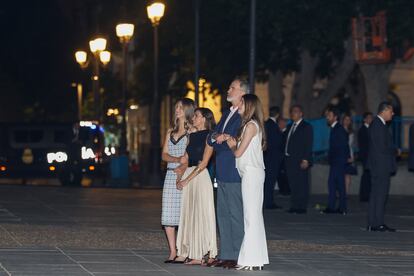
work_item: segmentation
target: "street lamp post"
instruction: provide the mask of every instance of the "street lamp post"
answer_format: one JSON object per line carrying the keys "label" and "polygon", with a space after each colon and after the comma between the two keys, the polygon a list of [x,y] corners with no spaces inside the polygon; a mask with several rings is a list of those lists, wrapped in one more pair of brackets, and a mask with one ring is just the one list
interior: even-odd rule
{"label": "street lamp post", "polygon": [[[76,87],[77,92],[77,96],[78,116],[78,120],[81,121],[82,119],[82,101],[83,87],[81,83],[74,83],[73,87]],[[82,68],[86,68],[87,66],[87,53],[84,51],[79,51],[75,52],[75,58],[77,62],[81,67]]]}
{"label": "street lamp post", "polygon": [[128,46],[131,38],[132,38],[134,31],[134,25],[132,24],[123,23],[116,26],[116,33],[119,38],[121,43],[123,47],[123,58],[122,81],[122,105],[121,110],[122,122],[121,129],[120,154],[127,154],[127,129],[126,120],[127,98],[127,78],[128,62],[127,64]]}
{"label": "street lamp post", "polygon": [[199,106],[199,77],[200,73],[199,58],[199,18],[200,3],[200,0],[195,0],[195,82],[194,80],[195,88],[195,100],[196,106]]}
{"label": "street lamp post", "polygon": [[[109,62],[111,58],[111,54],[109,51],[105,51],[106,45],[106,39],[102,38],[97,38],[89,42],[90,49],[93,54],[93,64],[94,68],[93,69],[92,82],[94,98],[94,120],[101,120],[100,104],[99,89],[99,61],[105,66]],[[83,51],[76,51],[75,54],[75,59],[82,69],[85,69],[89,64],[87,52]]]}
{"label": "street lamp post", "polygon": [[153,74],[154,90],[151,117],[151,156],[152,160],[151,165],[152,181],[157,182],[153,184],[158,184],[160,180],[160,176],[159,174],[161,158],[160,135],[160,103],[158,87],[158,26],[160,21],[164,14],[165,9],[165,5],[160,2],[155,2],[150,5],[147,8],[148,17],[152,24],[154,32],[154,76]]}
{"label": "street lamp post", "polygon": [[249,42],[250,40],[249,61],[249,89],[250,93],[254,94],[255,93],[254,88],[255,90],[255,54],[256,56],[255,49],[255,44],[256,22],[256,0],[251,0],[250,15],[250,35]]}
{"label": "street lamp post", "polygon": [[90,50],[93,54],[94,57],[93,62],[93,71],[92,82],[94,98],[94,106],[95,110],[94,111],[95,119],[100,121],[101,119],[100,104],[100,95],[99,74],[100,76],[99,69],[99,63],[101,55],[100,53],[105,50],[107,42],[106,39],[102,38],[96,38],[96,39],[89,41]]}

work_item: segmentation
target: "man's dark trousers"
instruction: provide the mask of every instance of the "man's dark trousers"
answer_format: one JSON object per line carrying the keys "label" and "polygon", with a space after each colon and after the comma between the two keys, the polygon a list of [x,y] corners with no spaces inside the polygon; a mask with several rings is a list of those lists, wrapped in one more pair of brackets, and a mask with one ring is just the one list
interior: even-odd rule
{"label": "man's dark trousers", "polygon": [[336,191],[338,191],[339,197],[339,211],[346,211],[347,209],[346,199],[345,182],[345,166],[341,165],[332,165],[329,172],[328,187],[329,190],[328,207],[331,211],[336,209]]}
{"label": "man's dark trousers", "polygon": [[291,191],[291,209],[305,210],[307,209],[309,198],[309,189],[310,191],[309,182],[309,172],[308,174],[309,169],[303,170],[300,166],[301,160],[295,159],[297,158],[287,157],[286,160],[286,169],[290,187]]}
{"label": "man's dark trousers", "polygon": [[265,168],[266,166],[265,175],[265,182],[264,187],[265,191],[264,196],[265,196],[264,201],[264,206],[266,207],[270,207],[275,204],[274,203],[274,187],[280,170],[280,166],[281,162],[276,159],[271,162],[266,162],[266,159],[265,162]]}

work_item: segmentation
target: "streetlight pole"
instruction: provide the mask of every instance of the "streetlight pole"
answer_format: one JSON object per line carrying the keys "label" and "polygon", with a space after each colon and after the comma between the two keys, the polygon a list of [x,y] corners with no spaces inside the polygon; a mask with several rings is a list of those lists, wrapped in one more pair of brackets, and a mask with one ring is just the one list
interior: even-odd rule
{"label": "streetlight pole", "polygon": [[[91,78],[92,82],[94,101],[94,119],[99,121],[101,121],[100,95],[99,77],[99,69],[100,61],[104,66],[110,61],[111,55],[110,51],[105,51],[106,45],[106,39],[102,38],[96,38],[96,39],[89,41],[90,50],[93,55],[93,73]],[[89,62],[87,53],[84,51],[77,51],[75,54],[75,58],[78,63],[83,70],[88,66]],[[82,86],[78,87],[78,94],[82,95]]]}
{"label": "streetlight pole", "polygon": [[95,52],[94,54],[93,65],[92,84],[92,88],[94,100],[94,114],[95,120],[99,121],[101,117],[100,110],[100,103],[99,86],[100,88],[99,81],[99,74],[100,76],[99,69],[99,56],[98,58]]}
{"label": "streetlight pole", "polygon": [[154,72],[153,79],[154,91],[152,104],[151,119],[151,156],[152,160],[151,165],[151,178],[152,184],[158,185],[160,182],[160,175],[161,149],[160,142],[161,144],[160,129],[160,103],[158,85],[158,56],[159,52],[158,45],[158,26],[161,19],[164,14],[165,6],[163,3],[155,2],[147,7],[148,16],[152,23],[154,31]]}
{"label": "streetlight pole", "polygon": [[196,106],[199,106],[199,55],[199,12],[200,0],[194,0],[195,2],[195,79],[194,83],[195,87],[195,102]]}
{"label": "streetlight pole", "polygon": [[81,83],[77,83],[76,86],[77,92],[78,108],[78,120],[81,121],[82,119],[82,101],[83,87]]}
{"label": "streetlight pole", "polygon": [[250,93],[254,94],[255,84],[255,40],[256,10],[256,0],[251,0],[250,17],[250,43],[249,64],[249,85],[250,85],[249,89]]}
{"label": "streetlight pole", "polygon": [[107,41],[103,38],[98,38],[91,40],[89,43],[90,49],[93,54],[94,58],[93,63],[93,72],[92,81],[94,100],[94,108],[95,106],[94,115],[95,119],[99,121],[101,120],[100,103],[100,94],[99,75],[100,77],[99,70],[99,63],[101,58],[101,54],[106,48]]}
{"label": "streetlight pole", "polygon": [[134,31],[134,25],[132,24],[123,23],[116,26],[116,33],[119,38],[123,48],[123,58],[122,81],[122,99],[121,114],[122,118],[121,129],[120,152],[123,156],[127,154],[127,126],[126,122],[127,100],[127,86],[128,64],[128,49],[129,43]]}

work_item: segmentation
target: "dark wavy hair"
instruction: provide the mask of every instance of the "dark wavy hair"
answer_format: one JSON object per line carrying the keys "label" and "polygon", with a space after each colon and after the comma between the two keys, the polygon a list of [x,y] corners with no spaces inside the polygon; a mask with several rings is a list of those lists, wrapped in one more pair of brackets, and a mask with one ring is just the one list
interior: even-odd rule
{"label": "dark wavy hair", "polygon": [[216,124],[213,112],[208,108],[200,107],[194,110],[194,114],[196,112],[200,112],[202,116],[206,119],[205,122],[205,128],[208,130],[213,130]]}
{"label": "dark wavy hair", "polygon": [[243,114],[241,114],[242,119],[242,123],[238,135],[238,140],[240,140],[242,135],[243,130],[247,123],[248,123],[252,120],[256,121],[262,134],[262,139],[261,144],[264,151],[266,148],[266,135],[264,127],[264,114],[262,105],[259,99],[256,95],[252,94],[245,94],[242,98],[244,103],[245,109]]}

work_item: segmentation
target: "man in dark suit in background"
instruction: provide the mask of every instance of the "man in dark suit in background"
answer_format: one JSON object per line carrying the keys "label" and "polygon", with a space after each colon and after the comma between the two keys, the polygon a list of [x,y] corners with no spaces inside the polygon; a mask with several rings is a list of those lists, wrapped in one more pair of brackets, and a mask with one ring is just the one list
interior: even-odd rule
{"label": "man in dark suit in background", "polygon": [[387,226],[384,222],[384,217],[385,207],[389,191],[391,174],[396,173],[396,160],[395,156],[396,150],[393,144],[392,137],[386,123],[392,120],[394,114],[392,105],[387,102],[382,102],[378,108],[378,114],[369,127],[369,140],[368,165],[371,175],[371,190],[369,202],[368,223],[367,231],[384,232],[395,232],[396,230]]}
{"label": "man in dark suit in background", "polygon": [[409,132],[409,147],[408,164],[408,168],[410,171],[414,171],[414,123],[410,125]]}
{"label": "man in dark suit in background", "polygon": [[288,127],[285,147],[286,167],[288,180],[291,190],[291,206],[288,213],[305,214],[307,211],[309,196],[309,170],[311,165],[313,138],[313,127],[303,119],[303,108],[299,105],[293,105],[290,112],[293,123]]}
{"label": "man in dark suit in background", "polygon": [[[338,122],[340,115],[339,109],[331,108],[326,111],[326,120],[331,129],[330,133],[329,144],[328,159],[330,167],[328,182],[328,190],[329,192],[328,207],[321,212],[326,214],[335,213],[346,214],[347,212],[346,194],[345,185],[345,172],[346,166],[350,158],[349,139],[348,134],[342,125]],[[339,195],[339,206],[337,210],[336,203],[337,191]]]}
{"label": "man in dark suit in background", "polygon": [[359,197],[361,202],[366,202],[369,200],[369,196],[371,187],[370,173],[367,166],[367,162],[369,145],[369,126],[372,122],[373,118],[373,114],[370,112],[366,112],[363,116],[363,123],[358,132],[358,147],[359,149],[358,156],[362,164],[363,172],[361,178],[359,193]]}
{"label": "man in dark suit in background", "polygon": [[264,207],[267,209],[280,209],[281,207],[274,203],[274,188],[280,168],[283,156],[283,135],[278,126],[277,121],[279,114],[279,107],[274,106],[269,109],[269,119],[265,123],[264,128],[265,126],[266,138],[267,146],[264,152],[265,174],[264,193]]}
{"label": "man in dark suit in background", "polygon": [[[283,157],[281,163],[280,168],[277,179],[277,183],[279,188],[279,194],[282,195],[287,196],[291,194],[291,193],[287,177],[285,161],[285,157],[283,153]],[[285,147],[287,133],[286,128],[287,130],[287,121],[284,117],[279,116],[277,120],[278,125],[283,137],[283,150]]]}

